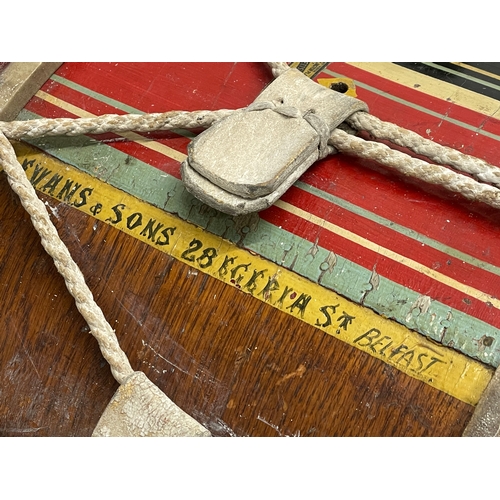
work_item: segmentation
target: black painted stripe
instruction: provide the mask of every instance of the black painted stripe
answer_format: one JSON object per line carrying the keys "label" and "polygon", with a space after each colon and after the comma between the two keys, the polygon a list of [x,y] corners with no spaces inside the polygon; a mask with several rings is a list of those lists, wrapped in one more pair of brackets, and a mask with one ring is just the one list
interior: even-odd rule
{"label": "black painted stripe", "polygon": [[[468,76],[474,78],[472,79],[480,80],[489,86],[500,87],[500,79],[490,76],[483,74],[484,73],[474,71],[468,68],[463,67],[457,64],[445,62],[439,63],[432,63],[448,69],[449,69],[453,72],[457,72],[463,74],[465,78]],[[466,63],[468,66],[473,65],[469,63]]]}
{"label": "black painted stripe", "polygon": [[468,65],[476,68],[499,76],[500,78],[500,63],[498,62],[468,62],[464,64]]}
{"label": "black painted stripe", "polygon": [[[395,62],[396,65],[400,66],[454,85],[500,101],[500,88],[493,87],[500,87],[499,81],[493,78],[450,63],[435,63],[439,68],[431,66],[425,63],[417,62]],[[475,79],[480,80],[479,82],[466,78],[471,76]],[[454,73],[446,70],[451,69]],[[462,74],[456,74],[457,72]]]}

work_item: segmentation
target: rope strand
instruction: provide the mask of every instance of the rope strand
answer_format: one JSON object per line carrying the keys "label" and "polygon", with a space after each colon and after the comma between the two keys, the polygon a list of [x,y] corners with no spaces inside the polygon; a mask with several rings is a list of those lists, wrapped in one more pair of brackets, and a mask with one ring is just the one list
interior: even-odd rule
{"label": "rope strand", "polygon": [[286,71],[290,68],[287,63],[283,62],[268,62],[267,64],[271,69],[273,76],[276,78]]}
{"label": "rope strand", "polygon": [[[247,108],[235,110],[199,111],[190,112],[178,111],[140,115],[106,115],[89,118],[69,119],[65,118],[7,122],[0,122],[0,165],[4,168],[12,188],[19,196],[41,238],[43,246],[52,257],[59,272],[63,275],[68,289],[75,299],[77,307],[86,320],[112,370],[113,375],[120,384],[133,372],[127,357],[119,346],[116,335],[93,298],[81,272],[58,235],[45,207],[34,191],[7,138],[16,139],[61,135],[72,136],[85,134],[120,133],[131,131],[145,132],[181,128],[206,128],[218,120]],[[439,184],[472,200],[483,202],[500,209],[500,190],[438,165],[433,165],[392,149],[380,143],[364,140],[337,128],[330,135],[325,152],[333,152],[332,146],[341,152],[363,158],[371,159],[411,176],[433,184]],[[365,130],[375,138],[387,140],[425,156],[438,163],[449,165],[469,174],[481,181],[500,186],[500,169],[478,159],[439,145],[412,132],[382,121],[368,113],[356,112],[345,122],[357,130]],[[290,68],[286,63],[268,63],[276,78]]]}
{"label": "rope strand", "polygon": [[365,140],[347,133],[337,128],[330,136],[329,143],[343,153],[376,161],[381,164],[397,170],[405,175],[420,179],[429,183],[442,186],[453,192],[461,193],[465,197],[471,200],[485,203],[496,208],[500,208],[500,190],[487,184],[482,184],[467,176],[455,172],[445,167],[431,164],[398,151],[394,150],[383,144]]}
{"label": "rope strand", "polygon": [[[0,122],[0,165],[6,172],[9,183],[28,213],[46,251],[53,258],[56,268],[63,277],[79,311],[87,322],[116,380],[122,385],[134,372],[126,355],[120,347],[116,336],[93,297],[80,270],[59,236],[42,201],[38,198],[15,154],[7,138],[16,139],[61,135],[72,136],[85,134],[120,133],[132,131],[143,132],[181,128],[207,128],[217,120],[243,110],[220,110],[216,111],[175,111],[142,115],[106,115],[90,118],[68,119],[62,118],[7,122]],[[424,156],[439,164],[434,165],[392,149],[381,143],[363,140],[338,128],[332,132],[327,142],[323,140],[322,149],[324,154],[333,151],[332,147],[343,153],[377,161],[406,175],[434,184],[438,184],[471,200],[479,201],[500,209],[500,188],[500,169],[481,160],[435,143],[415,133],[379,119],[365,112],[355,112],[345,123],[358,131],[365,131],[378,140],[386,140]],[[484,434],[484,419],[490,418],[490,413],[494,414],[496,428],[492,430],[498,435],[497,385],[490,385],[490,391],[481,399],[482,411],[467,431],[468,435]],[[268,63],[275,79],[290,69],[286,63]],[[312,116],[307,115],[307,119],[320,135],[327,137],[328,130]],[[448,165],[473,177],[460,174],[440,165]],[[494,380],[498,381],[498,369]]]}
{"label": "rope strand", "polygon": [[192,112],[180,111],[139,115],[133,114],[121,115],[111,114],[99,116],[74,119],[69,118],[37,119],[24,121],[0,122],[0,131],[9,139],[35,138],[45,136],[74,136],[86,134],[101,134],[109,132],[121,133],[130,131],[145,132],[183,128],[187,129],[194,128],[207,128],[214,122],[241,110],[229,110],[224,109],[216,111],[196,111]]}
{"label": "rope strand", "polygon": [[102,353],[109,364],[114,377],[121,385],[134,372],[125,353],[121,349],[114,331],[106,320],[101,310],[95,301],[91,292],[86,283],[82,273],[72,258],[67,248],[60,238],[55,227],[50,219],[46,208],[42,201],[38,198],[33,187],[28,180],[22,167],[17,160],[14,149],[4,135],[0,133],[0,164],[7,174],[9,183],[14,191],[19,197],[23,206],[30,215],[33,225],[40,236],[42,244],[47,252],[53,259],[57,269],[64,279],[68,290],[74,298],[78,309],[88,324],[92,334],[97,340]]}
{"label": "rope strand", "polygon": [[398,126],[392,123],[383,121],[374,116],[364,112],[356,112],[347,119],[348,124],[359,131],[365,131],[378,140],[387,140],[395,144],[409,149],[417,154],[424,156],[437,163],[450,166],[458,170],[469,174],[479,181],[500,187],[500,168],[492,165],[481,159],[464,154],[454,149],[441,145],[423,137],[416,133]]}

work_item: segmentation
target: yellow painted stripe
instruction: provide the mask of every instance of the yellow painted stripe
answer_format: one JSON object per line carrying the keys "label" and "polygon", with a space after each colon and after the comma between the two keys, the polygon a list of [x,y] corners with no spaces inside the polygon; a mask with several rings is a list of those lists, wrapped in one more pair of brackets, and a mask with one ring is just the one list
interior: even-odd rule
{"label": "yellow painted stripe", "polygon": [[353,97],[357,97],[354,81],[350,78],[346,78],[338,77],[336,78],[318,78],[316,82],[327,88],[331,88],[331,85],[337,83],[343,83],[347,86],[348,90],[342,93],[349,96]]}
{"label": "yellow painted stripe", "polygon": [[500,310],[500,300],[488,295],[481,291],[453,279],[411,259],[384,247],[343,228],[281,200],[278,200],[275,205],[303,219],[316,225],[329,230],[343,237],[364,247],[416,271],[467,295],[475,298],[485,303],[490,304]]}
{"label": "yellow painted stripe", "polygon": [[[462,283],[404,256],[329,222],[292,205],[279,200],[275,204],[284,210],[312,223],[325,228],[345,238],[379,254],[391,259],[433,279],[484,303],[490,304],[500,310],[500,300],[493,297],[479,290]],[[137,134],[131,132],[120,134],[132,141],[139,142],[144,146],[159,152],[178,161],[183,161],[186,156],[180,152],[156,142],[148,140]],[[79,117],[93,117],[94,115],[84,110],[39,90],[37,96]]]}
{"label": "yellow painted stripe", "polygon": [[460,105],[466,108],[500,120],[500,103],[496,100],[456,86],[419,73],[396,65],[392,63],[365,63],[351,62],[347,64],[400,84],[409,88],[415,88],[417,85],[419,91],[431,96]]}
{"label": "yellow painted stripe", "polygon": [[239,248],[227,241],[146,203],[27,145],[16,143],[16,152],[30,180],[46,168],[49,172],[36,185],[37,189],[58,200],[66,202],[79,210],[100,220],[203,272],[317,328],[377,358],[407,374],[469,404],[475,405],[492,376],[494,370],[462,354],[429,340],[399,324],[378,315],[372,311],[350,301],[325,288],[256,255]]}
{"label": "yellow painted stripe", "polygon": [[[124,132],[126,133],[116,134],[126,138],[131,141],[138,143],[147,148],[155,151],[180,162],[184,161],[186,155],[174,149],[157,142],[154,140],[146,138],[134,132]],[[43,91],[39,90],[36,94],[36,96],[76,116],[84,118],[94,117],[97,116],[89,112],[51,95]]]}
{"label": "yellow painted stripe", "polygon": [[497,80],[500,80],[500,76],[482,69],[460,62],[454,62],[451,64],[454,64],[463,68],[468,69],[480,74],[493,78]]}

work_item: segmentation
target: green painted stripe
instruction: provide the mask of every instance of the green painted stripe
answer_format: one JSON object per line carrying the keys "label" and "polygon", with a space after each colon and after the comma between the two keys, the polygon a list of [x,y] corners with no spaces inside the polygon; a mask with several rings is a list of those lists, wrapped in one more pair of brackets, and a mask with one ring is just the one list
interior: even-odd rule
{"label": "green painted stripe", "polygon": [[[378,275],[378,286],[371,271],[306,240],[264,221],[256,214],[240,217],[232,217],[211,209],[189,194],[181,181],[139,160],[86,136],[73,137],[50,137],[27,141],[59,159],[153,205],[256,253],[355,302],[373,310],[447,346],[452,346],[465,354],[495,367],[500,364],[500,349],[496,348],[500,340],[500,331],[486,323],[432,299],[427,305],[421,295]],[[39,117],[24,110],[18,119],[31,119]],[[488,335],[494,339],[490,346],[483,345],[480,338]]]}
{"label": "green painted stripe", "polygon": [[[453,124],[481,135],[488,137],[497,141],[500,141],[500,135],[494,134],[477,127],[472,126],[464,122],[451,118],[443,114],[434,111],[401,98],[392,95],[375,87],[369,85],[362,82],[356,81],[356,86],[367,90],[390,100],[427,114],[439,119]],[[341,77],[346,79],[348,76],[337,73],[328,69],[323,72],[337,78]]]}
{"label": "green painted stripe", "polygon": [[51,80],[55,81],[70,88],[79,92],[80,93],[105,103],[128,113],[135,114],[144,114],[141,110],[127,105],[105,95],[94,91],[72,81],[55,74],[51,76]]}
{"label": "green painted stripe", "polygon": [[380,225],[386,227],[412,239],[461,260],[466,263],[485,270],[494,274],[500,276],[500,268],[494,265],[469,255],[406,227],[401,225],[363,208],[307,184],[301,181],[296,181],[295,186],[341,207],[350,212],[363,217]]}

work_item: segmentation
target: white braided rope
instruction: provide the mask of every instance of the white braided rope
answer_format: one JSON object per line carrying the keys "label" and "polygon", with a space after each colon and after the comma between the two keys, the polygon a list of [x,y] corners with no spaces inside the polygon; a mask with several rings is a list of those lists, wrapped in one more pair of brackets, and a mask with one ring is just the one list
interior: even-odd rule
{"label": "white braided rope", "polygon": [[221,109],[217,111],[195,111],[191,112],[177,111],[140,115],[133,114],[121,115],[111,114],[87,118],[72,119],[68,118],[62,118],[48,119],[44,118],[24,121],[0,122],[0,132],[10,139],[32,138],[46,136],[75,136],[85,134],[100,134],[110,132],[121,133],[131,131],[144,132],[182,128],[188,129],[193,128],[207,128],[214,122],[238,111]]}
{"label": "white braided rope", "polygon": [[[7,174],[9,183],[20,199],[41,239],[44,248],[54,261],[76,303],[77,307],[89,326],[92,334],[97,340],[103,356],[109,363],[113,376],[122,385],[134,372],[125,353],[121,350],[116,336],[93,297],[80,270],[57,233],[44,205],[37,196],[15,154],[7,138],[16,139],[54,135],[102,134],[108,132],[121,133],[133,130],[139,132],[180,128],[206,128],[215,121],[240,110],[186,112],[182,111],[144,115],[108,115],[92,118],[68,119],[44,119],[19,122],[0,122],[0,165]],[[433,184],[439,184],[472,200],[483,202],[496,208],[500,208],[500,190],[490,185],[500,186],[500,169],[484,161],[437,144],[414,133],[363,112],[356,112],[345,122],[358,131],[366,131],[377,140],[387,140],[412,151],[442,165],[447,165],[469,174],[485,184],[477,182],[470,178],[438,165],[433,165],[390,148],[383,144],[364,140],[338,129],[331,134],[327,144],[322,145],[323,154],[332,151],[332,146],[338,151],[376,161],[408,175]],[[289,69],[286,63],[268,63],[275,78]],[[496,400],[496,394],[491,394],[481,400],[487,411]],[[310,124],[318,131],[320,136],[324,135],[323,125],[314,121]],[[481,426],[476,423],[470,432]]]}
{"label": "white braided rope", "polygon": [[422,160],[410,156],[380,143],[365,140],[337,129],[331,134],[329,143],[341,152],[351,155],[376,161],[381,164],[397,170],[405,175],[420,179],[426,182],[442,186],[453,192],[461,193],[465,197],[474,201],[480,201],[496,208],[500,208],[500,190],[491,185],[480,183],[469,177],[442,166],[430,164]]}
{"label": "white braided rope", "polygon": [[[88,323],[117,381],[122,384],[133,372],[127,357],[120,347],[114,332],[94,300],[81,272],[58,235],[43,204],[38,198],[7,139],[33,138],[50,135],[64,135],[99,134],[108,132],[121,133],[129,131],[143,132],[181,128],[205,128],[220,119],[242,110],[196,111],[192,112],[176,111],[143,115],[105,115],[93,118],[67,119],[45,119],[11,122],[0,122],[0,164],[8,175],[9,182],[29,214],[46,250],[53,258],[58,271],[63,275],[68,289],[75,299],[77,307]],[[322,148],[324,153],[332,151],[331,146],[344,153],[374,160],[408,175],[435,184],[439,184],[472,200],[481,201],[500,209],[500,190],[486,184],[481,184],[468,177],[409,156],[379,143],[364,140],[336,129]],[[346,122],[358,130],[365,130],[378,139],[386,139],[426,156],[439,163],[451,165],[485,182],[500,183],[500,170],[483,161],[436,144],[414,133],[380,120],[367,113],[356,112]],[[268,63],[275,78],[290,68],[286,63]],[[316,129],[322,125],[311,123]]]}
{"label": "white braided rope", "polygon": [[15,152],[5,135],[0,133],[0,165],[5,171],[8,177],[8,181],[14,191],[19,197],[24,207],[30,216],[34,227],[40,235],[42,244],[47,252],[53,259],[58,270],[63,277],[69,291],[74,298],[78,309],[88,324],[92,334],[97,340],[103,355],[110,365],[113,376],[121,385],[134,372],[125,354],[120,347],[114,331],[106,320],[100,308],[95,302],[91,292],[79,268],[72,258],[66,246],[60,239],[56,229],[50,219],[44,204],[37,196],[34,189],[28,180],[22,167],[17,160]]}
{"label": "white braided rope", "polygon": [[365,131],[378,140],[387,140],[397,145],[408,148],[414,152],[442,165],[448,165],[458,170],[469,174],[479,181],[500,187],[500,168],[492,165],[483,160],[460,152],[454,149],[441,145],[423,137],[416,133],[389,122],[385,122],[366,112],[356,112],[345,121],[358,131]]}
{"label": "white braided rope", "polygon": [[287,63],[283,62],[268,62],[267,64],[271,69],[273,76],[276,78],[286,71],[290,68]]}

